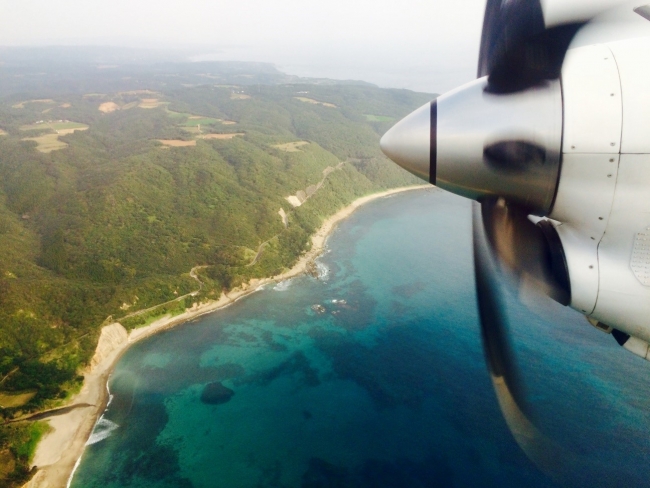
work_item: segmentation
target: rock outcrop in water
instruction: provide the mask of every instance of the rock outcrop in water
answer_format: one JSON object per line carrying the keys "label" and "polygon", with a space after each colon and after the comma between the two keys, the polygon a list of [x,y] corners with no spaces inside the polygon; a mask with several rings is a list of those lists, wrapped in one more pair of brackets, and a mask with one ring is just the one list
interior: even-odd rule
{"label": "rock outcrop in water", "polygon": [[213,382],[205,386],[200,398],[201,402],[207,404],[216,405],[226,403],[231,399],[234,394],[233,390],[225,386],[220,382]]}

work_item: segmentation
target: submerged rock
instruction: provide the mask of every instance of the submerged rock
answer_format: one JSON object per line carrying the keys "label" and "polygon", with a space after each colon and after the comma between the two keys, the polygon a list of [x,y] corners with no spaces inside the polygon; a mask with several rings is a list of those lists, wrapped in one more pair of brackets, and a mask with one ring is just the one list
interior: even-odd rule
{"label": "submerged rock", "polygon": [[326,311],[325,307],[319,304],[315,304],[311,306],[311,308],[312,310],[318,313],[325,313]]}
{"label": "submerged rock", "polygon": [[206,385],[201,395],[200,399],[202,403],[214,405],[226,403],[231,399],[234,394],[233,390],[225,386],[220,382],[213,382]]}

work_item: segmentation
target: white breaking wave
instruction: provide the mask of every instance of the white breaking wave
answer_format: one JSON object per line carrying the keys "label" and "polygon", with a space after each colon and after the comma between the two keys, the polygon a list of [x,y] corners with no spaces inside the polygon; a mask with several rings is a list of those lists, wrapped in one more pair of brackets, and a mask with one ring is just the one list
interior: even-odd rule
{"label": "white breaking wave", "polygon": [[316,262],[316,267],[318,274],[318,278],[322,280],[327,280],[327,279],[329,275],[329,267],[324,264],[320,262]]}
{"label": "white breaking wave", "polygon": [[95,426],[91,435],[86,443],[87,446],[95,444],[102,441],[110,436],[113,431],[117,429],[119,425],[111,421],[106,419],[102,416],[98,421]]}
{"label": "white breaking wave", "polygon": [[74,475],[80,464],[82,456],[80,456],[77,460],[69,477],[66,486],[66,488],[70,488]]}
{"label": "white breaking wave", "polygon": [[278,291],[285,291],[290,287],[291,281],[292,280],[286,280],[280,282],[274,286],[273,290]]}

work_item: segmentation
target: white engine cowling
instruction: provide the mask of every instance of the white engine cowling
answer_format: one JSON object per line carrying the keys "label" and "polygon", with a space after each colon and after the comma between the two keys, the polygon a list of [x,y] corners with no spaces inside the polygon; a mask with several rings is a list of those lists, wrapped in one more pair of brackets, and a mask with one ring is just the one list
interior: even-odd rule
{"label": "white engine cowling", "polygon": [[589,46],[570,50],[567,54],[562,72],[564,119],[562,162],[557,194],[550,218],[559,222],[556,228],[564,249],[571,285],[571,306],[581,312],[628,334],[650,342],[650,92],[646,86],[650,75],[650,39],[640,38],[604,45]]}

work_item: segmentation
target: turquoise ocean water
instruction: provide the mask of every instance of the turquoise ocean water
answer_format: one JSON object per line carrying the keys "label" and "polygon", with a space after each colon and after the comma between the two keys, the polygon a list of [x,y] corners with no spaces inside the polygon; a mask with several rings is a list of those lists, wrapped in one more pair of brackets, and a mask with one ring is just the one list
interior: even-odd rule
{"label": "turquoise ocean water", "polygon": [[[123,356],[110,380],[111,402],[95,429],[72,481],[71,487],[318,487],[557,486],[530,462],[514,442],[499,411],[482,355],[473,286],[470,208],[469,202],[434,189],[396,195],[369,203],[340,225],[330,238],[328,252],[319,260],[321,279],[303,276],[262,290],[229,307],[136,344]],[[619,348],[612,338],[588,326],[584,318],[560,306],[552,307],[544,320],[511,299],[510,315],[516,350],[535,415],[547,435],[576,455],[574,486],[647,486],[650,476],[650,365]]]}

